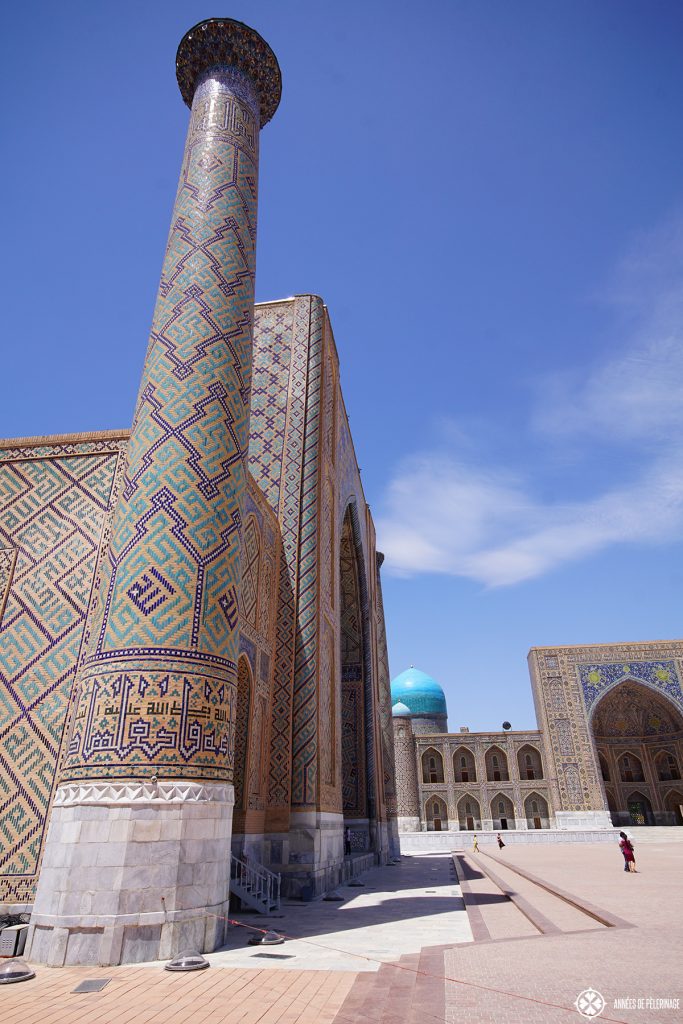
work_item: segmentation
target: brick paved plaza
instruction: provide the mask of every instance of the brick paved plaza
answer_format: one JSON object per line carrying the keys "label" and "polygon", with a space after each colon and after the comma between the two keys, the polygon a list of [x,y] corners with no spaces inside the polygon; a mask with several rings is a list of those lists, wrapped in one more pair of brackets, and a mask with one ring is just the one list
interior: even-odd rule
{"label": "brick paved plaza", "polygon": [[[477,857],[468,852],[458,864],[470,916],[448,855],[409,856],[398,866],[373,869],[364,876],[364,887],[342,887],[343,902],[289,903],[272,925],[295,938],[282,945],[268,948],[247,946],[245,930],[234,929],[227,948],[209,956],[212,968],[194,974],[170,974],[158,964],[111,968],[38,968],[34,980],[2,989],[2,1024],[127,1024],[132,1021],[171,1024],[347,1024],[369,1022],[380,1024],[429,1024],[434,1021],[549,1024],[582,1020],[573,1004],[580,992],[592,986],[607,1002],[599,1020],[655,1024],[682,1020],[682,1010],[638,1007],[638,1000],[683,999],[680,964],[683,930],[681,919],[683,841],[672,833],[664,841],[640,842],[636,836],[638,874],[624,874],[617,844],[515,845],[501,850],[485,844]],[[76,994],[71,991],[86,978],[111,978],[100,993]],[[515,867],[576,899],[574,907],[509,868]],[[261,917],[242,917],[251,927],[263,925]]]}

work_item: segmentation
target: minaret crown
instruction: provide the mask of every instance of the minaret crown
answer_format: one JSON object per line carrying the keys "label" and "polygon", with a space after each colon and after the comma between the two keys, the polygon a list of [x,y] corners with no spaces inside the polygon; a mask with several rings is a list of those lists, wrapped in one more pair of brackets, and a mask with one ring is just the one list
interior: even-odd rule
{"label": "minaret crown", "polygon": [[271,48],[256,31],[239,21],[225,18],[212,18],[199,23],[185,34],[179,45],[176,57],[176,74],[183,101],[191,108],[196,85],[209,69],[227,67],[239,70],[252,80],[259,94],[261,128],[273,117],[280,101],[282,85],[279,64]]}

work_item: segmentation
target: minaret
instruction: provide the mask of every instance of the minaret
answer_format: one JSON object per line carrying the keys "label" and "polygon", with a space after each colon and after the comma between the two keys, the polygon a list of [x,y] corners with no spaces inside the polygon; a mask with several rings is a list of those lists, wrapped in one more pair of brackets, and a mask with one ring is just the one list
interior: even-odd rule
{"label": "minaret", "polygon": [[68,748],[55,797],[32,922],[30,959],[57,965],[68,963],[112,964],[167,957],[187,946],[209,951],[221,942],[228,903],[233,794],[232,771],[239,624],[241,505],[245,494],[252,349],[259,130],[275,113],[281,93],[280,71],[274,53],[255,31],[231,19],[211,19],[196,26],[182,38],[177,55],[177,81],[191,114],[172,222],[129,446],[126,472],[71,703]]}

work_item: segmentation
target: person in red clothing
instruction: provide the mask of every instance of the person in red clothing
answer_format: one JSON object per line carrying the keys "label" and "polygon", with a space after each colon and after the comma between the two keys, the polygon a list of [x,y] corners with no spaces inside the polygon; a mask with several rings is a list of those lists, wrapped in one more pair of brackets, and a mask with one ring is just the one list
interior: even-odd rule
{"label": "person in red clothing", "polygon": [[634,850],[633,845],[626,834],[622,831],[620,835],[619,845],[624,858],[624,870],[628,872],[636,872]]}

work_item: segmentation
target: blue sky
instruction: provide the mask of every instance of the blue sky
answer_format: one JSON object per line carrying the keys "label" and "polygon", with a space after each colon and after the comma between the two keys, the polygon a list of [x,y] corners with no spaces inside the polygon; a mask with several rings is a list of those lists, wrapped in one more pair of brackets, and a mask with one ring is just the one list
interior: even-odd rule
{"label": "blue sky", "polygon": [[2,437],[125,427],[131,421],[188,121],[174,78],[174,52],[185,29],[205,17],[226,14],[255,26],[278,54],[284,82],[281,108],[262,134],[257,296],[260,301],[308,291],[322,295],[330,309],[342,366],[343,387],[366,491],[385,553],[384,591],[393,675],[413,663],[443,683],[452,727],[495,728],[507,717],[517,729],[535,724],[525,661],[529,646],[679,637],[683,575],[683,136],[680,130],[683,6],[677,2],[602,0],[347,2],[252,0],[221,9],[190,1],[26,3],[4,13],[3,247]]}

